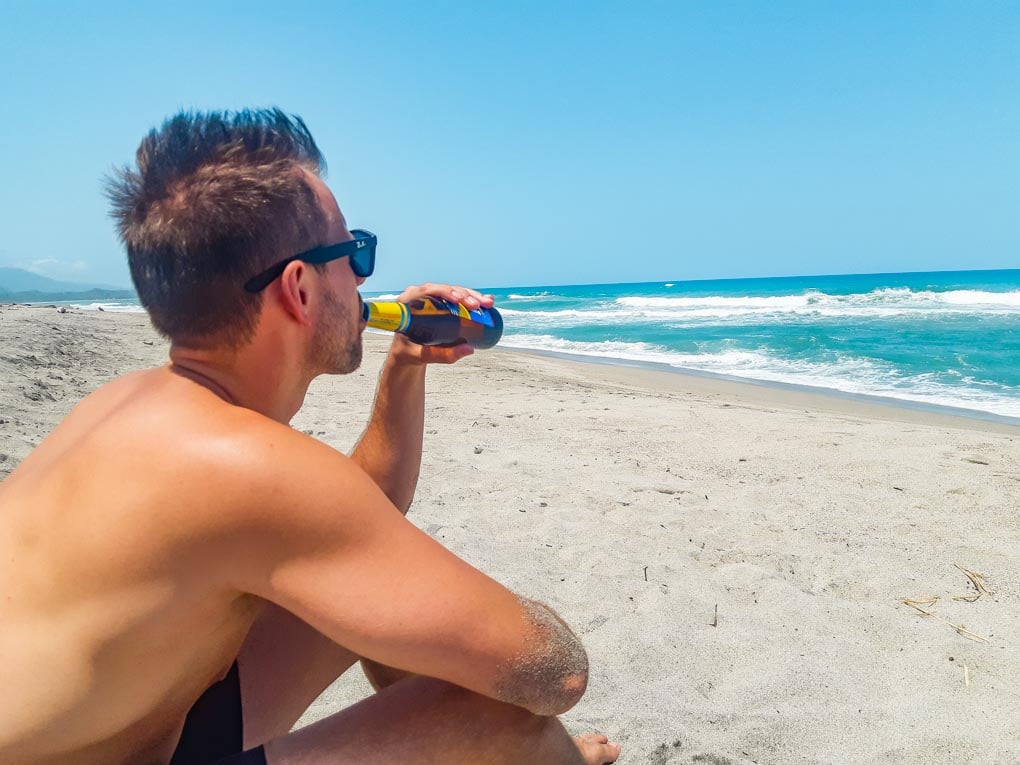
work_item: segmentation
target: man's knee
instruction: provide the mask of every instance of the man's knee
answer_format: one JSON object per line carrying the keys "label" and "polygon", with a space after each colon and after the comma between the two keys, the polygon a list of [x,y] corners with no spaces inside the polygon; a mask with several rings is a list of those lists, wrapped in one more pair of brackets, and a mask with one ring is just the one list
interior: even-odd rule
{"label": "man's knee", "polygon": [[377,692],[398,682],[413,676],[413,674],[408,672],[390,667],[363,657],[360,661],[363,673],[373,688]]}

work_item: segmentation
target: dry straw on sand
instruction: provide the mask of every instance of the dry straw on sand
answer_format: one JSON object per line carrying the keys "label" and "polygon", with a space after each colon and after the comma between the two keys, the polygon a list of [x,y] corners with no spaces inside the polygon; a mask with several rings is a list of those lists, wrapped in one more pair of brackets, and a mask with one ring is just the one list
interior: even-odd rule
{"label": "dry straw on sand", "polygon": [[[923,615],[931,617],[946,624],[955,630],[960,635],[979,642],[988,643],[988,639],[968,630],[964,627],[951,622],[935,613],[927,608],[933,606],[939,601],[938,596],[928,599],[902,599],[902,603],[913,608]],[[953,601],[964,601],[973,603],[985,595],[991,596],[991,592],[984,586],[984,579],[983,575],[973,572],[956,563],[952,564],[967,576],[975,589],[975,593],[954,596]],[[966,683],[969,687],[969,676]]]}
{"label": "dry straw on sand", "polygon": [[954,600],[961,601],[974,602],[984,595],[991,595],[984,585],[983,575],[977,573],[964,568],[955,562],[953,565],[967,576],[975,588],[976,592],[972,594],[965,594],[954,597]]}

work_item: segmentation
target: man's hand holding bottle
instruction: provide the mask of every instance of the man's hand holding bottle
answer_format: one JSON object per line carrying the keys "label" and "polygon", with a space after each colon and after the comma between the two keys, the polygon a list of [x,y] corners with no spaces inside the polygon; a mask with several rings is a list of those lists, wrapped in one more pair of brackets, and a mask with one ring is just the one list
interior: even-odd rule
{"label": "man's hand holding bottle", "polygon": [[396,332],[390,354],[398,360],[418,364],[442,363],[450,364],[472,354],[476,347],[489,348],[497,342],[502,332],[502,319],[495,309],[493,296],[466,287],[441,284],[427,283],[408,287],[392,303],[366,302],[364,317],[370,326]]}

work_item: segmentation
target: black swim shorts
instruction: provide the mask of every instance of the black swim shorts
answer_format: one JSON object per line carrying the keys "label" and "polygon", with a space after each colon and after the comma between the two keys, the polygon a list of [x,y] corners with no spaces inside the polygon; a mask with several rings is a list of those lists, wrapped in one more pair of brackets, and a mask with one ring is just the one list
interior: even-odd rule
{"label": "black swim shorts", "polygon": [[243,751],[243,723],[238,666],[236,660],[224,679],[214,684],[201,695],[188,713],[182,733],[170,765],[267,765],[263,747]]}

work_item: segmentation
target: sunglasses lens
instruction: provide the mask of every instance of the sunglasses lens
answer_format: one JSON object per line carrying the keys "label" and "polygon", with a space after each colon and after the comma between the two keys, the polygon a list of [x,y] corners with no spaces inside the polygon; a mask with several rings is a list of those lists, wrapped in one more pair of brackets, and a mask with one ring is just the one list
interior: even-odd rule
{"label": "sunglasses lens", "polygon": [[[352,269],[357,276],[365,278],[371,275],[374,269],[375,253],[375,243],[358,250],[351,256],[351,263]],[[360,230],[356,235],[358,239],[367,238],[361,236]]]}
{"label": "sunglasses lens", "polygon": [[355,274],[360,277],[367,277],[371,275],[373,268],[371,248],[367,248],[356,253],[352,260],[352,268]]}

